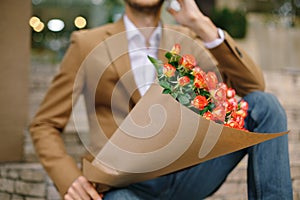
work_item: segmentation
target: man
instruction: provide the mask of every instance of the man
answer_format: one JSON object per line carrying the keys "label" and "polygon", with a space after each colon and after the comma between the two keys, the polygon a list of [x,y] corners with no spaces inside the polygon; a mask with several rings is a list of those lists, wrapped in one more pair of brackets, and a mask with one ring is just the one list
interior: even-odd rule
{"label": "man", "polygon": [[[246,126],[250,131],[261,132],[277,132],[286,131],[286,114],[274,96],[264,93],[264,80],[260,69],[255,65],[244,51],[238,47],[229,35],[215,26],[210,19],[203,15],[193,0],[178,0],[181,8],[178,12],[169,8],[171,14],[181,26],[167,26],[160,21],[160,14],[164,0],[125,0],[125,13],[123,18],[115,23],[91,30],[73,33],[72,42],[62,62],[60,71],[54,80],[39,110],[31,124],[30,129],[35,147],[42,163],[63,197],[67,199],[101,199],[103,195],[98,193],[92,184],[84,177],[71,157],[66,154],[60,134],[65,126],[72,111],[72,98],[80,93],[85,95],[88,114],[96,110],[96,119],[107,136],[111,136],[118,126],[115,119],[122,121],[128,113],[128,106],[132,109],[136,103],[147,90],[150,82],[155,79],[154,71],[146,67],[135,70],[136,66],[144,64],[144,55],[149,54],[160,58],[159,46],[172,37],[167,30],[173,30],[181,33],[190,38],[198,44],[204,44],[205,48],[199,50],[198,54],[205,65],[212,65],[216,62],[225,82],[231,85],[249,104],[249,111]],[[214,193],[223,183],[230,172],[247,153],[249,157],[248,166],[248,199],[292,199],[291,178],[290,178],[287,136],[283,136],[234,153],[217,158],[187,169],[151,180],[108,191],[104,195],[104,199],[202,199]],[[81,65],[97,45],[101,45],[104,40],[105,44],[100,49],[99,58],[94,58],[98,62],[96,68],[81,70]],[[119,81],[128,72],[132,76],[127,86],[116,88]],[[118,108],[112,108],[113,94],[118,94]],[[120,51],[115,58],[111,58],[114,53],[123,48],[127,49],[127,54]],[[111,37],[121,37],[121,42],[109,42]],[[102,70],[100,80],[94,77],[97,70]],[[144,78],[139,78],[138,72],[146,74]],[[93,78],[97,79],[97,85],[94,89]],[[128,32],[139,29],[133,35]],[[85,75],[77,75],[83,70]],[[127,34],[119,34],[127,30]],[[135,50],[140,47],[139,51]]]}

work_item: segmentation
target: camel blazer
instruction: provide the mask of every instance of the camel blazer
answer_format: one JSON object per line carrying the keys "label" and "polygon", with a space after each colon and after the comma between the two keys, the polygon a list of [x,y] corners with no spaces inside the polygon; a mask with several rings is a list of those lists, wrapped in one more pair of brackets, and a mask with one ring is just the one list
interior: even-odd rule
{"label": "camel blazer", "polygon": [[[91,140],[96,143],[95,148],[91,147],[91,151],[97,151],[111,135],[141,97],[136,87],[130,65],[130,60],[127,51],[127,43],[124,24],[121,20],[115,23],[89,30],[77,31],[72,34],[70,45],[62,61],[61,66],[48,91],[29,127],[35,148],[42,164],[62,195],[66,192],[71,184],[81,173],[76,162],[66,153],[63,141],[60,135],[69,120],[73,105],[80,94],[84,95],[91,132],[103,131],[105,137],[94,136]],[[164,59],[165,50],[170,50],[174,43],[180,43],[183,53],[191,53],[196,56],[200,67],[210,67],[217,66],[225,82],[236,89],[237,92],[241,97],[254,90],[264,90],[264,82],[261,70],[256,66],[245,52],[239,48],[233,39],[226,32],[224,42],[219,46],[208,51],[203,45],[200,39],[189,29],[174,25],[163,25],[163,30],[159,52],[159,59]]]}

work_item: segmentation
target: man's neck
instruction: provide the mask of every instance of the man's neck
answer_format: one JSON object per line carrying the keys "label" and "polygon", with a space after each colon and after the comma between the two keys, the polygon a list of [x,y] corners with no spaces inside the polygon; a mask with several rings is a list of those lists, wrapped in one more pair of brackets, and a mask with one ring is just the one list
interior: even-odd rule
{"label": "man's neck", "polygon": [[[154,30],[158,25],[160,20],[160,10],[159,13],[145,13],[134,10],[127,6],[125,9],[126,9],[126,12],[125,12],[127,16],[130,20],[137,28],[141,28],[140,30],[141,32],[144,36],[147,42],[151,36],[151,35]],[[147,29],[142,29],[145,28]]]}

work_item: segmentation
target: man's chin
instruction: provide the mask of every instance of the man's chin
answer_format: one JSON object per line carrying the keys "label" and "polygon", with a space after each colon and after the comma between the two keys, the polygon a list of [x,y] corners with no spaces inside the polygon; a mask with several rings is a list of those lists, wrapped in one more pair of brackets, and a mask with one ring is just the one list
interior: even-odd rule
{"label": "man's chin", "polygon": [[124,0],[131,8],[135,10],[140,12],[151,13],[159,11],[164,1],[165,0],[161,0],[156,3],[152,4],[146,4],[145,2],[143,3],[139,3],[129,0]]}

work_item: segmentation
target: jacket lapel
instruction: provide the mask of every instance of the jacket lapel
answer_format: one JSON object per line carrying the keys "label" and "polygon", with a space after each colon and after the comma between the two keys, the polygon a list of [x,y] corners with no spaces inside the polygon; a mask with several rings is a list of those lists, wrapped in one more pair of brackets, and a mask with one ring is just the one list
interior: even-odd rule
{"label": "jacket lapel", "polygon": [[[128,50],[128,43],[126,34],[125,30],[125,26],[122,18],[114,24],[111,28],[107,30],[108,37],[105,41],[106,46],[111,57],[112,64],[117,72],[119,77],[119,81],[124,87],[129,95],[130,95],[133,102],[135,105],[141,97],[135,82],[134,76],[131,69],[131,65]],[[161,38],[160,45],[158,52],[158,58],[164,62],[168,60],[164,56],[167,50],[170,50],[174,44],[174,40],[176,41],[172,34],[174,31],[170,32],[168,27],[164,27],[164,24]]]}
{"label": "jacket lapel", "polygon": [[180,34],[175,34],[175,31],[171,29],[170,28],[168,25],[164,25],[163,23],[162,34],[159,48],[158,55],[158,59],[162,60],[164,63],[168,61],[165,55],[166,52],[171,50],[171,49],[175,43],[179,43],[180,38]]}
{"label": "jacket lapel", "polygon": [[131,69],[131,65],[128,50],[128,43],[126,34],[125,30],[125,26],[122,19],[118,21],[117,21],[113,27],[111,29],[107,30],[108,34],[112,37],[108,37],[105,41],[106,46],[111,57],[112,64],[116,71],[117,71],[119,78],[119,83],[123,85],[123,86],[131,97],[132,100],[135,105],[141,97],[136,85],[133,73]]}

